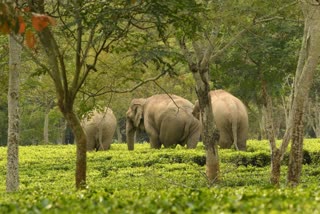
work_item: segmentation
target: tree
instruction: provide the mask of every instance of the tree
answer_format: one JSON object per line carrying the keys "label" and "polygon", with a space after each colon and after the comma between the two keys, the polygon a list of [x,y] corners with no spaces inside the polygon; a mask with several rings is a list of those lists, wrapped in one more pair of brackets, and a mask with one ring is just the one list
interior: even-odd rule
{"label": "tree", "polygon": [[21,63],[21,45],[15,40],[20,39],[11,34],[9,37],[9,79],[8,102],[8,143],[7,166],[6,188],[7,192],[17,191],[19,188],[19,157],[18,153],[19,143],[19,128],[20,124],[19,111],[18,103],[19,105],[19,74]]}
{"label": "tree", "polygon": [[[83,1],[73,3],[67,4],[66,5],[72,14],[75,21],[75,25],[73,29],[69,29],[71,37],[74,36],[76,44],[75,45],[75,61],[76,66],[74,70],[73,77],[67,76],[67,71],[68,69],[65,63],[64,55],[56,39],[52,30],[48,28],[43,29],[37,33],[39,37],[41,45],[43,46],[44,53],[47,57],[50,68],[40,64],[50,76],[55,85],[58,104],[60,110],[66,119],[72,130],[75,136],[77,144],[76,176],[75,177],[77,189],[85,187],[86,183],[86,137],[79,120],[73,109],[73,105],[78,91],[91,69],[95,68],[85,64],[89,48],[88,47],[83,53],[82,46],[84,25],[83,27],[83,17],[81,17],[81,12],[83,8]],[[42,14],[46,13],[44,1],[34,1],[29,3],[32,12],[36,12]],[[83,76],[81,74],[82,68],[86,65],[86,70]],[[94,34],[94,30],[91,31],[91,38]],[[66,10],[65,13],[69,13]]]}
{"label": "tree", "polygon": [[[216,61],[221,55],[239,39],[246,30],[244,29],[241,30],[232,24],[234,20],[232,18],[223,20],[219,18],[224,13],[223,17],[227,17],[226,14],[233,12],[232,1],[222,3],[220,2],[212,3],[214,2],[202,3],[207,10],[199,19],[202,24],[195,33],[194,35],[182,34],[182,36],[178,34],[179,45],[183,55],[195,80],[197,93],[202,121],[204,142],[206,149],[206,172],[208,179],[211,183],[219,180],[220,168],[219,163],[218,148],[217,144],[219,136],[214,124],[210,98],[208,95],[210,90],[212,89],[210,83],[210,65]],[[242,12],[237,18],[240,22],[242,18]],[[225,34],[231,34],[235,36],[226,37],[223,36]],[[187,32],[184,28],[184,32]]]}
{"label": "tree", "polygon": [[[157,48],[157,42],[159,42],[159,38],[154,29],[161,32],[166,22],[161,22],[158,16],[157,10],[160,9],[157,1],[150,1],[133,2],[123,1],[111,2],[75,1],[64,3],[59,2],[50,6],[45,5],[44,1],[39,0],[37,1],[29,1],[30,10],[34,13],[41,14],[50,14],[49,8],[53,8],[53,15],[59,18],[59,25],[54,28],[43,28],[42,25],[37,25],[38,30],[36,33],[39,39],[39,45],[37,51],[43,54],[31,54],[34,60],[51,78],[55,86],[57,98],[57,103],[61,111],[72,130],[76,140],[77,149],[76,172],[76,187],[81,188],[85,186],[86,182],[86,137],[74,108],[75,100],[80,89],[86,81],[89,74],[97,70],[99,56],[103,53],[108,53],[112,51],[131,51],[132,54],[137,47],[141,47],[153,39],[153,45],[142,51],[144,55],[134,56],[138,58],[134,63],[143,62],[145,67],[151,60],[156,65],[161,72],[157,78],[168,72],[172,68],[165,62],[166,53]],[[42,62],[41,56],[48,61],[48,67]],[[67,58],[70,62],[73,58],[74,63],[66,63]],[[158,55],[151,54],[156,52],[150,48],[155,48]],[[103,89],[108,91],[108,88],[103,87]],[[134,30],[134,33],[128,34]],[[157,57],[161,53],[161,57]],[[105,91],[99,94],[106,93]]]}
{"label": "tree", "polygon": [[[319,63],[320,55],[320,5],[319,1],[305,0],[300,2],[300,5],[304,15],[304,34],[297,67],[296,72],[294,86],[294,94],[290,116],[290,125],[287,129],[287,132],[290,132],[292,139],[289,161],[287,180],[290,186],[295,186],[299,184],[302,167],[303,153],[304,115],[305,103],[306,103],[314,74]],[[286,138],[284,138],[284,144],[285,142]]]}
{"label": "tree", "polygon": [[306,129],[307,135],[308,137],[312,137],[319,138],[320,136],[320,111],[319,113],[320,105],[320,101],[319,92],[320,88],[319,81],[319,73],[317,73],[314,79],[314,83],[310,91],[311,92],[310,97],[307,104],[306,119]]}
{"label": "tree", "polygon": [[[306,1],[301,1],[300,4],[304,17],[304,33],[295,75],[294,80],[293,96],[291,102],[286,130],[280,148],[276,146],[273,132],[269,133],[270,144],[272,152],[272,159],[271,182],[276,185],[279,185],[280,175],[280,165],[287,147],[292,139],[289,161],[288,173],[287,178],[289,186],[296,186],[299,182],[301,173],[303,156],[304,118],[304,111],[312,81],[317,66],[319,62],[320,38],[319,30],[320,26],[319,20],[320,16],[320,8],[319,4],[308,0]],[[272,118],[271,110],[272,104],[270,97],[265,93],[267,109],[269,107],[268,116]],[[271,121],[269,121],[269,126],[271,126]]]}
{"label": "tree", "polygon": [[[282,7],[273,17],[266,18],[264,22],[256,25],[243,35],[241,41],[238,41],[230,50],[225,58],[218,65],[213,71],[214,84],[218,85],[218,87],[226,87],[245,100],[252,106],[257,106],[261,111],[258,121],[262,120],[264,129],[271,146],[271,174],[270,179],[272,183],[278,185],[280,173],[280,164],[287,147],[276,148],[276,138],[278,135],[279,123],[274,118],[284,119],[287,111],[278,112],[282,104],[283,97],[290,97],[291,89],[287,84],[287,80],[294,75],[294,70],[296,66],[296,58],[301,36],[301,23],[299,22],[300,14],[297,8],[291,4],[283,6],[283,2],[279,2]],[[268,11],[269,6],[263,9]],[[286,8],[285,13],[282,8]],[[250,123],[252,128],[254,123]]]}
{"label": "tree", "polygon": [[[208,49],[204,51],[205,55],[197,55],[193,57],[188,49],[184,40],[180,40],[180,45],[186,59],[188,63],[190,69],[196,82],[196,90],[198,97],[202,121],[203,133],[204,138],[203,141],[205,145],[206,149],[206,166],[207,168],[206,173],[209,180],[211,182],[219,180],[220,167],[219,165],[218,148],[217,144],[218,140],[218,135],[214,133],[216,130],[215,125],[213,122],[213,116],[211,108],[211,102],[208,95],[210,91],[209,66],[209,61],[211,57],[213,51],[213,47],[207,44]],[[192,47],[196,48],[197,44]],[[198,59],[194,62],[194,58]]]}
{"label": "tree", "polygon": [[[21,64],[21,53],[22,47],[19,41],[21,38],[17,33],[23,33],[25,29],[25,24],[22,17],[17,15],[16,4],[20,1],[9,1],[5,3],[0,3],[1,13],[0,18],[1,22],[0,31],[5,34],[9,34],[9,63],[8,106],[8,144],[7,167],[6,188],[8,192],[18,191],[19,185],[19,164],[18,162],[19,158],[18,154],[19,142],[19,127],[20,123],[19,112],[19,72]],[[30,39],[26,39],[27,43],[30,42]]]}

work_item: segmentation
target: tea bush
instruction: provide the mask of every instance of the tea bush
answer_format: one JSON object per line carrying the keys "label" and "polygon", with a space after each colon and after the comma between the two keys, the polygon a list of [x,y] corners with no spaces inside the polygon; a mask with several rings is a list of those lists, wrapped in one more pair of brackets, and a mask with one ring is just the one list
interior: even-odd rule
{"label": "tea bush", "polygon": [[87,175],[87,188],[80,191],[75,190],[74,178],[76,153],[74,145],[56,146],[52,145],[30,146],[21,146],[19,151],[20,191],[16,193],[5,193],[6,147],[0,147],[0,170],[4,173],[0,173],[0,213],[295,213],[299,212],[310,213],[319,213],[320,207],[320,189],[319,185],[320,173],[320,144],[319,140],[309,139],[304,142],[305,158],[301,183],[298,188],[285,188],[287,164],[285,159],[282,167],[281,188],[275,188],[269,185],[270,163],[270,153],[267,141],[248,141],[248,152],[240,152],[232,150],[219,150],[221,173],[221,180],[218,184],[210,185],[207,181],[205,174],[205,159],[204,146],[200,143],[196,149],[188,150],[179,146],[175,148],[155,150],[151,149],[147,143],[137,144],[134,151],[128,151],[125,144],[113,144],[110,151],[88,152]]}

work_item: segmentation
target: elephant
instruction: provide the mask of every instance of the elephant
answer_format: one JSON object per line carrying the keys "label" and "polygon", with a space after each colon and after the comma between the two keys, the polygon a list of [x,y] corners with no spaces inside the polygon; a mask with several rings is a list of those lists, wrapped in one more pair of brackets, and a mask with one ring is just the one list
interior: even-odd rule
{"label": "elephant", "polygon": [[[211,105],[215,123],[220,135],[219,141],[219,145],[221,149],[230,148],[234,145],[235,149],[246,151],[246,143],[248,132],[248,116],[246,108],[244,104],[238,98],[227,92],[221,89],[208,92],[211,100]],[[200,116],[200,110],[198,101],[196,101],[195,106],[193,111],[193,115],[197,118],[201,120]]]}
{"label": "elephant", "polygon": [[136,131],[141,130],[146,132],[149,138],[151,148],[160,149],[162,145],[166,148],[175,146],[179,144],[183,146],[187,145],[187,148],[195,148],[199,140],[201,128],[199,120],[192,116],[193,104],[189,101],[177,95],[158,94],[147,98],[141,98],[133,99],[126,114],[126,131],[128,150],[134,150],[134,140]]}
{"label": "elephant", "polygon": [[96,109],[91,112],[85,117],[82,119],[81,124],[85,132],[87,139],[87,151],[94,151],[109,150],[111,145],[112,139],[114,135],[116,129],[117,123],[116,117],[114,116],[113,112],[110,108],[106,108],[102,111],[96,110]]}

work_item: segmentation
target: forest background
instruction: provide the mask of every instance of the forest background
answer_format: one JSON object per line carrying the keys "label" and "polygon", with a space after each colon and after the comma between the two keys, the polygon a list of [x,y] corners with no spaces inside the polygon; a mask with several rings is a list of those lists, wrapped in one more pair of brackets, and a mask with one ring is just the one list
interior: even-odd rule
{"label": "forest background", "polygon": [[[266,139],[265,120],[266,114],[263,110],[262,82],[267,82],[268,90],[273,99],[274,123],[277,138],[282,138],[288,119],[289,103],[293,82],[303,30],[303,18],[299,7],[293,5],[280,10],[271,18],[264,21],[242,34],[241,38],[220,57],[210,64],[211,89],[225,89],[241,99],[248,108],[250,124],[249,139]],[[108,106],[112,108],[118,120],[118,128],[115,142],[122,142],[125,138],[125,114],[132,98],[146,97],[159,93],[173,93],[186,98],[193,102],[197,99],[195,91],[195,83],[186,63],[178,57],[170,59],[171,72],[156,80],[148,82],[130,93],[113,93],[114,90],[123,91],[133,88],[136,84],[161,74],[158,64],[148,62],[153,57],[147,56],[154,53],[150,44],[140,42],[140,47],[136,46],[138,38],[128,38],[123,44],[101,54],[94,73],[88,78],[76,99],[75,109],[79,117],[96,107]],[[43,70],[36,65],[26,52],[23,56],[20,78],[20,90],[21,140],[20,145],[57,144],[65,144],[73,142],[72,134],[57,106],[54,86]],[[272,3],[243,2],[234,7],[230,7],[231,3],[213,5],[216,12],[220,12],[210,17],[216,21],[223,20],[224,24],[215,29],[221,45],[231,39],[237,29],[246,28],[245,24],[270,11],[274,11],[274,5],[284,6],[284,0]],[[0,118],[2,122],[0,126],[0,145],[5,146],[7,141],[7,101],[8,79],[8,41],[6,36],[2,36],[0,40],[2,70],[1,75]],[[320,115],[317,111],[320,101],[318,95],[320,80],[319,74],[316,74],[307,107],[305,133],[305,137],[320,137]],[[159,55],[166,54],[163,50],[157,50]],[[61,41],[69,42],[61,35]],[[145,136],[141,136],[140,141],[146,140]],[[170,29],[165,33],[170,37]],[[139,61],[135,57],[139,51]],[[70,66],[75,66],[70,59]],[[67,50],[64,57],[68,57]]]}

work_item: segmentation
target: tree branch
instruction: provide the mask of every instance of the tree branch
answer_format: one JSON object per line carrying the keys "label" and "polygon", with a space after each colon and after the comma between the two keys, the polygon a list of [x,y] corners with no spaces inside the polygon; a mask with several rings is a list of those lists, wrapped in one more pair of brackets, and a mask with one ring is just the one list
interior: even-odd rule
{"label": "tree branch", "polygon": [[104,87],[98,91],[94,94],[90,94],[86,92],[82,91],[80,91],[80,92],[85,94],[91,97],[100,96],[109,93],[128,93],[133,91],[145,84],[149,82],[153,82],[157,80],[161,77],[165,75],[168,72],[166,71],[165,71],[154,77],[147,79],[143,81],[142,81],[134,86],[130,89],[122,90],[113,90],[113,89],[102,92],[106,87]]}
{"label": "tree branch", "polygon": [[185,42],[185,38],[181,38],[183,39],[178,40],[179,45],[182,52],[182,53],[186,59],[188,63],[189,67],[189,68],[192,72],[196,72],[197,70],[197,63],[194,62],[192,55],[193,54],[189,51]]}
{"label": "tree branch", "polygon": [[227,43],[224,47],[219,50],[213,55],[211,56],[210,60],[215,60],[219,57],[230,47],[247,31],[247,29],[244,29],[242,30]]}
{"label": "tree branch", "polygon": [[282,7],[281,7],[267,15],[262,17],[258,19],[253,21],[253,25],[257,23],[261,23],[267,21],[268,21],[273,18],[270,18],[277,14],[281,11],[298,3],[298,1],[294,1],[290,3],[285,5]]}
{"label": "tree branch", "polygon": [[73,78],[72,87],[72,98],[74,101],[78,88],[79,78],[82,66],[81,58],[82,46],[83,27],[82,23],[82,19],[80,15],[80,10],[81,6],[79,2],[77,1],[75,1],[75,16],[77,36],[76,43],[76,55],[75,59],[76,63],[75,74]]}
{"label": "tree branch", "polygon": [[23,41],[19,41],[15,36],[12,37],[20,44],[23,49],[32,59],[35,63],[47,72],[48,72],[48,73],[52,78],[52,72],[45,64],[41,63],[41,60],[32,52],[30,48],[26,47],[22,42]]}

